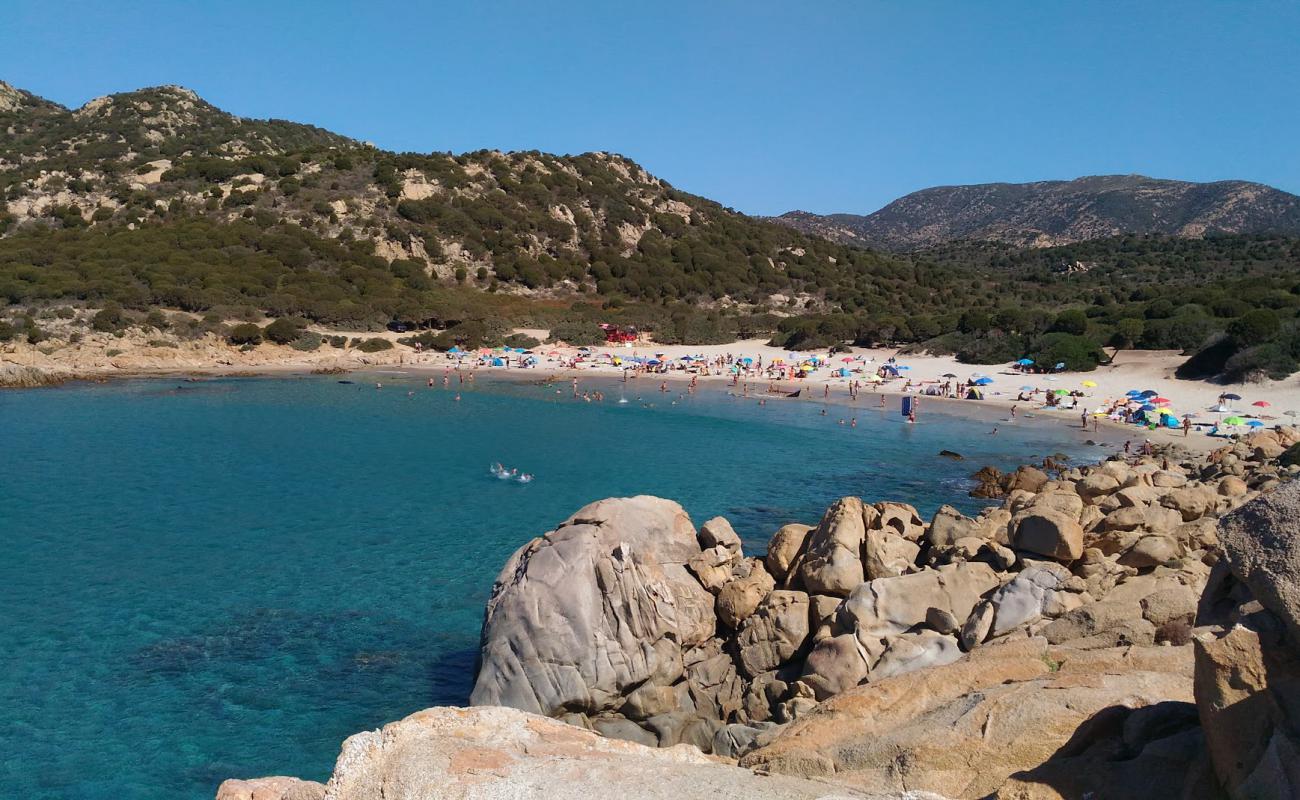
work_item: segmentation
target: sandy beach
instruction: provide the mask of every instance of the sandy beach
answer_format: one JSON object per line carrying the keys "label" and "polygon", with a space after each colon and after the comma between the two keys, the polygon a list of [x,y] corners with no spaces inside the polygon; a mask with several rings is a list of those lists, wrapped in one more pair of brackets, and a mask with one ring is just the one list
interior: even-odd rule
{"label": "sandy beach", "polygon": [[[309,353],[267,343],[244,351],[212,337],[165,346],[142,336],[85,335],[79,342],[54,348],[11,343],[0,349],[0,377],[34,370],[54,377],[95,379],[128,376],[270,374],[397,368],[415,374],[439,375],[451,368],[509,375],[620,378],[632,359],[655,359],[675,367],[667,372],[642,374],[637,381],[685,381],[697,373],[678,368],[693,359],[748,358],[755,364],[797,364],[815,356],[825,364],[796,380],[774,380],[755,374],[743,380],[752,396],[763,396],[771,385],[787,393],[802,388],[813,399],[847,399],[849,381],[862,382],[859,403],[879,395],[915,394],[949,380],[960,383],[980,375],[990,380],[980,401],[926,397],[924,402],[1016,409],[1018,418],[1040,418],[1081,429],[1081,415],[1106,408],[1132,390],[1154,390],[1180,418],[1190,413],[1197,427],[1189,438],[1175,430],[1152,431],[1099,418],[1097,423],[1155,441],[1180,441],[1202,450],[1222,441],[1202,434],[1215,423],[1234,414],[1257,419],[1268,427],[1295,422],[1300,411],[1300,374],[1284,381],[1232,386],[1176,379],[1173,372],[1185,357],[1175,351],[1120,351],[1112,363],[1087,373],[1024,374],[1007,365],[964,365],[951,356],[899,355],[897,350],[853,348],[852,352],[831,354],[825,351],[793,353],[756,339],[717,345],[656,345],[594,347],[583,351],[571,347],[543,345],[534,350],[535,366],[518,369],[522,354],[462,355],[421,352],[395,342],[403,336],[393,333],[341,332],[352,338],[382,337],[394,342],[394,348],[374,354],[325,346]],[[1083,392],[1076,409],[1045,408],[1044,392],[1062,390]],[[879,384],[863,382],[893,356],[901,376]],[[712,384],[731,382],[732,377],[713,367],[697,379]],[[1238,394],[1242,399],[1228,401],[1229,412],[1215,411],[1222,393]],[[1038,389],[1033,402],[1017,401],[1017,397]],[[505,356],[509,366],[491,366],[496,356]],[[542,339],[546,331],[520,331]]]}

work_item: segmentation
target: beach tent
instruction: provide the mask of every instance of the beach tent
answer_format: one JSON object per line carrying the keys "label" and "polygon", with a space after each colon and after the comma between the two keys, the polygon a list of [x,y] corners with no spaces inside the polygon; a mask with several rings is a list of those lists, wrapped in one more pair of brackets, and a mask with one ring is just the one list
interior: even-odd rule
{"label": "beach tent", "polygon": [[446,352],[453,354],[458,354],[464,352],[458,345],[454,345]]}
{"label": "beach tent", "polygon": [[978,388],[972,386],[967,389],[966,395],[966,399],[980,400],[984,399],[983,392]]}
{"label": "beach tent", "polygon": [[1054,367],[1054,369],[1059,371],[1066,369],[1066,364],[1063,362],[1058,362]]}
{"label": "beach tent", "polygon": [[504,366],[505,364],[504,360],[499,357],[492,359],[491,364],[493,366]]}

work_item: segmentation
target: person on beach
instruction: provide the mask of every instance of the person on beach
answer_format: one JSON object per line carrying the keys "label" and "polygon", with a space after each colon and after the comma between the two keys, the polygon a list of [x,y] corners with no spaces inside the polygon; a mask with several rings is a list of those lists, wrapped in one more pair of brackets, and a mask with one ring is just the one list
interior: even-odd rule
{"label": "person on beach", "polygon": [[989,435],[996,435],[998,432],[998,428],[995,426],[989,433]]}
{"label": "person on beach", "polygon": [[1081,425],[1082,429],[1086,430],[1088,426],[1088,415],[1085,410],[1081,415]]}
{"label": "person on beach", "polygon": [[886,405],[885,397],[882,392],[879,396],[879,407],[883,409]]}
{"label": "person on beach", "polygon": [[1184,438],[1188,437],[1191,427],[1191,419],[1190,415],[1183,417],[1182,426]]}
{"label": "person on beach", "polygon": [[1016,416],[1017,412],[1017,405],[1012,405],[1010,409],[1010,416],[1013,420]]}

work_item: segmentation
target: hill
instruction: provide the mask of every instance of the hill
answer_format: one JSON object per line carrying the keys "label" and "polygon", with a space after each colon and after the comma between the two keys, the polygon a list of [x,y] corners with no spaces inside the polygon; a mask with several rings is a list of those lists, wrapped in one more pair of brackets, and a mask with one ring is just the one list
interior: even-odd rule
{"label": "hill", "polygon": [[1085,177],[1068,181],[1049,181],[1021,184],[1001,183],[930,188],[910,194],[869,215],[838,214],[818,215],[796,210],[774,219],[808,233],[845,243],[904,250],[930,247],[956,240],[996,241],[1024,247],[1042,247],[1129,234],[1155,234],[1191,238],[1215,234],[1300,234],[1300,197],[1261,184],[1238,181],[1195,183],[1131,175]]}
{"label": "hill", "polygon": [[[282,340],[307,323],[336,330],[377,330],[396,320],[444,330],[427,343],[501,343],[513,327],[548,328],[570,341],[600,339],[597,321],[637,325],[663,343],[714,343],[767,333],[778,347],[897,344],[950,352],[971,363],[997,363],[1024,356],[1088,368],[1104,358],[1100,346],[1212,350],[1197,374],[1287,375],[1300,358],[1298,241],[1283,236],[1113,237],[1051,250],[969,239],[899,255],[872,251],[738,213],[711,200],[681,191],[624,156],[603,152],[564,156],[539,152],[393,153],[305,124],[231,116],[182,87],[166,86],[98,98],[75,110],[0,84],[0,225],[0,342],[21,338],[35,345],[80,325],[101,331],[152,330],[171,323],[190,333],[250,340],[249,322],[292,317],[274,334]],[[1134,179],[1095,179],[1118,192]],[[1083,225],[1062,208],[1065,225]]]}

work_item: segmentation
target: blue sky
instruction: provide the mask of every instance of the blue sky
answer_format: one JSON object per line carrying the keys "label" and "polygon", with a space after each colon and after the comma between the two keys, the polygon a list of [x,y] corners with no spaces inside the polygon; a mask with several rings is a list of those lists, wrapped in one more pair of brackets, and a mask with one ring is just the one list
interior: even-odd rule
{"label": "blue sky", "polygon": [[537,149],[565,154],[604,149],[626,154],[675,185],[751,213],[770,214],[791,210],[869,212],[910,191],[933,185],[1050,179],[1129,172],[1191,180],[1250,179],[1300,193],[1300,4],[1281,0],[1202,2],[1057,1],[737,2],[411,2],[248,2],[66,2],[6,0],[0,30],[0,79],[73,107],[97,95],[164,83],[184,84],[233,114],[310,122],[396,150]]}

